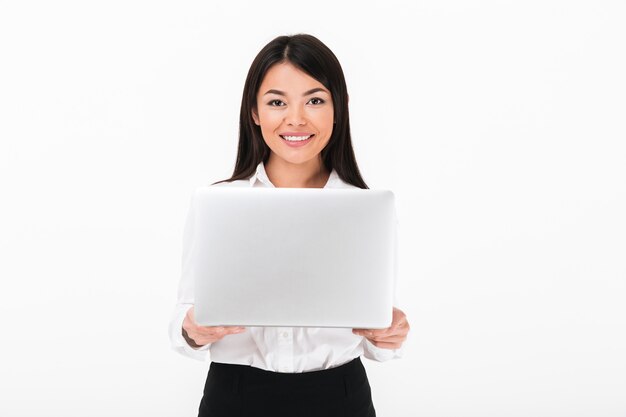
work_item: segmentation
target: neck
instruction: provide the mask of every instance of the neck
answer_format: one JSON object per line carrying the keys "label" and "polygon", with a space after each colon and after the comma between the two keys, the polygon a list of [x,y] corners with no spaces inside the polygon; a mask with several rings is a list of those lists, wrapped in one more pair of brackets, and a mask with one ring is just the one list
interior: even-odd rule
{"label": "neck", "polygon": [[278,188],[323,188],[326,184],[330,175],[330,171],[328,171],[319,158],[315,159],[299,164],[294,164],[276,157],[272,154],[269,158],[268,162],[264,165],[267,176],[273,185]]}

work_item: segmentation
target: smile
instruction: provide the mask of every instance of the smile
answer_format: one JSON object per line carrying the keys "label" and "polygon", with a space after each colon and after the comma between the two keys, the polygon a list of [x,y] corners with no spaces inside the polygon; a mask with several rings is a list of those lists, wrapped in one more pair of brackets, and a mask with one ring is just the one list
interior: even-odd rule
{"label": "smile", "polygon": [[312,135],[300,136],[290,136],[292,135],[287,136],[279,135],[283,140],[286,145],[293,148],[296,147],[301,147],[305,146],[312,141],[315,135],[311,134]]}
{"label": "smile", "polygon": [[313,136],[314,136],[312,133],[311,135],[303,136],[286,136],[280,135],[283,139],[288,141],[295,142],[303,141],[307,140]]}

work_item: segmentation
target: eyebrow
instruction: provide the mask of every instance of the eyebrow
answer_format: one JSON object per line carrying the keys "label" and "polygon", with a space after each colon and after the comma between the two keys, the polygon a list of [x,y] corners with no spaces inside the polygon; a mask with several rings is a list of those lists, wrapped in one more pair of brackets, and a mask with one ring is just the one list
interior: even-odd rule
{"label": "eyebrow", "polygon": [[[322,88],[318,87],[309,90],[303,93],[303,97],[314,93],[319,91],[328,93],[329,94],[327,90],[326,90]],[[274,89],[270,89],[263,95],[271,94],[275,94],[283,96],[287,95],[282,91]]]}

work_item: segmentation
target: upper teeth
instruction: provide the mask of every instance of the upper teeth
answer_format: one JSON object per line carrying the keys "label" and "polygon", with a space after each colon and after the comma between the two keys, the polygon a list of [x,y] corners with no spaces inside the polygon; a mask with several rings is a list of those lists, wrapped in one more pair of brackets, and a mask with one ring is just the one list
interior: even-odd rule
{"label": "upper teeth", "polygon": [[291,141],[301,141],[306,140],[313,135],[309,135],[307,136],[281,136],[285,139]]}

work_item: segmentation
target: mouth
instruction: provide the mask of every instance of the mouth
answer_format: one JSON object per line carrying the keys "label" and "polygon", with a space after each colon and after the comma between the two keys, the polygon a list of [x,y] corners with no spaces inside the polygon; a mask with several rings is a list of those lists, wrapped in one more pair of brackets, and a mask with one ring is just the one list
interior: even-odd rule
{"label": "mouth", "polygon": [[305,147],[306,145],[310,143],[314,140],[315,136],[314,134],[306,134],[304,135],[279,135],[283,141],[285,145],[291,148]]}
{"label": "mouth", "polygon": [[309,141],[310,139],[314,137],[314,134],[310,134],[306,135],[279,135],[282,139],[288,142],[294,143],[305,142]]}

